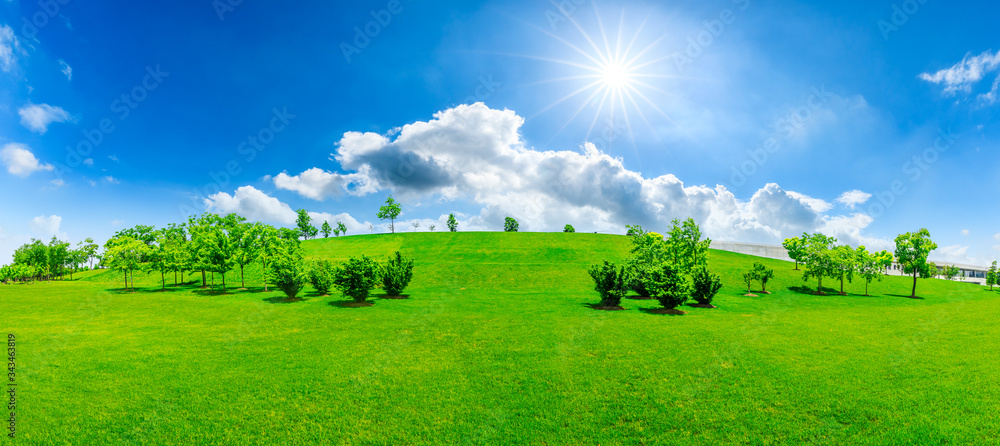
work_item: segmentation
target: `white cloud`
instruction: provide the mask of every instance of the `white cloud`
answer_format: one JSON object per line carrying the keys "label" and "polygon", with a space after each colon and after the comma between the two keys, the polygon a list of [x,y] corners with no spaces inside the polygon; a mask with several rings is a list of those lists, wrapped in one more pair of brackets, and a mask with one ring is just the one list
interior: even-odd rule
{"label": "white cloud", "polygon": [[105,183],[112,184],[118,184],[121,182],[120,181],[112,176],[104,176],[106,177],[102,177],[102,179]]}
{"label": "white cloud", "polygon": [[869,242],[860,232],[872,222],[868,216],[834,217],[825,214],[834,207],[829,202],[768,183],[748,200],[739,200],[723,186],[688,186],[671,174],[648,179],[587,142],[581,151],[542,151],[527,147],[519,133],[523,119],[510,110],[493,110],[480,103],[460,106],[436,114],[431,121],[408,124],[386,136],[372,133],[346,132],[333,157],[348,174],[337,174],[315,167],[295,176],[280,174],[274,178],[276,186],[317,200],[342,192],[363,195],[390,189],[399,199],[412,202],[435,197],[444,200],[470,200],[481,206],[480,214],[468,218],[463,227],[497,230],[507,215],[519,219],[522,230],[555,231],[572,222],[581,231],[623,232],[626,224],[642,224],[648,228],[662,230],[674,218],[693,217],[712,239],[776,243],[787,237],[824,228],[838,229],[847,239]]}
{"label": "white cloud", "polygon": [[67,184],[61,179],[55,179],[51,181],[50,180],[50,184],[54,187],[52,188],[59,188],[64,186]]}
{"label": "white cloud", "polygon": [[85,165],[88,166],[92,166],[94,165],[94,161],[92,158],[88,158],[83,161],[84,166]]}
{"label": "white cloud", "polygon": [[67,238],[65,233],[60,233],[60,229],[62,218],[56,215],[52,215],[50,216],[40,216],[33,218],[30,224],[30,229],[37,234],[47,237],[55,236],[65,240]]}
{"label": "white cloud", "polygon": [[998,233],[994,235],[994,238],[999,241],[1000,241],[1000,233]]}
{"label": "white cloud", "polygon": [[21,124],[32,131],[41,134],[46,134],[49,125],[53,122],[65,122],[69,120],[70,116],[65,110],[60,107],[54,107],[47,104],[33,104],[29,103],[18,110],[21,120]]}
{"label": "white cloud", "polygon": [[970,230],[966,229],[964,229],[960,231],[963,236],[968,236],[970,234]]}
{"label": "white cloud", "polygon": [[72,67],[67,63],[63,60],[61,58],[58,62],[60,66],[61,70],[60,71],[66,76],[68,80],[72,80]]}
{"label": "white cloud", "polygon": [[[289,226],[294,226],[298,214],[287,204],[251,186],[244,186],[237,189],[233,195],[223,192],[211,195],[204,201],[206,210],[223,214],[229,214],[234,213],[253,221],[259,221]],[[367,232],[367,226],[369,222],[359,222],[347,213],[335,214],[310,212],[314,225],[318,227],[326,220],[332,225],[342,221],[351,233]]]}
{"label": "white cloud", "polygon": [[970,246],[952,245],[938,248],[930,256],[930,261],[942,261],[959,263],[976,265],[978,261],[977,259],[969,257],[968,252]]}
{"label": "white cloud", "polygon": [[20,46],[18,40],[10,26],[6,25],[0,25],[0,68],[5,72],[10,72],[12,68],[16,65],[16,58],[15,53],[20,51]]}
{"label": "white cloud", "polygon": [[115,219],[114,221],[113,219],[110,223],[112,227],[120,227],[124,225],[125,221],[124,220]]}
{"label": "white cloud", "polygon": [[864,204],[866,202],[872,197],[872,194],[858,190],[846,191],[838,197],[836,201],[853,210],[858,205]]}
{"label": "white cloud", "polygon": [[[978,83],[986,76],[1000,69],[1000,52],[994,53],[988,51],[976,56],[967,54],[962,61],[948,68],[940,70],[934,73],[921,73],[919,78],[932,83],[944,86],[943,95],[953,95],[959,92],[970,93],[973,85]],[[994,80],[991,91],[980,95],[981,99],[991,103],[996,102],[998,88],[1000,88],[1000,77]]]}
{"label": "white cloud", "polygon": [[52,165],[41,163],[30,150],[27,145],[16,143],[7,143],[0,152],[0,159],[7,168],[8,172],[14,175],[25,177],[36,171],[42,170],[51,171],[55,168]]}
{"label": "white cloud", "polygon": [[117,163],[120,160],[114,155],[109,155],[107,158],[112,161]]}

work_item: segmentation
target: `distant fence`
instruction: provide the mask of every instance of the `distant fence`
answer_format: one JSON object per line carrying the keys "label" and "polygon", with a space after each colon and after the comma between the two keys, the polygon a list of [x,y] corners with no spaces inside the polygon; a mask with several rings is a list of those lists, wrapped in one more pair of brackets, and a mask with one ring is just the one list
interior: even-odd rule
{"label": "distant fence", "polygon": [[710,247],[712,249],[733,252],[767,258],[792,262],[793,260],[789,257],[786,249],[780,245],[768,245],[734,242],[716,241],[712,240]]}

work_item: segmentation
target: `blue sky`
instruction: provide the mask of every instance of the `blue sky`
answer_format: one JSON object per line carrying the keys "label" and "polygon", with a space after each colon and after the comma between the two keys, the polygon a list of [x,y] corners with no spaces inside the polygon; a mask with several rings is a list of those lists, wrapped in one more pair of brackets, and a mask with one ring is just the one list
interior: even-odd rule
{"label": "blue sky", "polygon": [[623,232],[629,222],[660,230],[673,218],[695,217],[713,239],[773,243],[805,231],[824,231],[847,243],[887,249],[897,234],[927,227],[941,247],[937,259],[985,264],[1000,255],[1000,227],[989,196],[997,187],[997,95],[1000,55],[993,22],[1000,8],[995,2],[871,1],[809,2],[742,0],[651,2],[438,1],[308,2],[293,5],[202,1],[180,4],[0,1],[0,175],[0,260],[32,237],[104,238],[134,224],[164,225],[206,210],[237,213],[276,224],[289,224],[291,209],[307,208],[319,219],[346,221],[352,233],[388,230],[374,215],[389,193],[404,202],[403,228],[416,220],[422,232],[456,211],[465,230],[500,230],[505,215],[519,218],[522,230],[557,230],[569,222],[581,231]]}

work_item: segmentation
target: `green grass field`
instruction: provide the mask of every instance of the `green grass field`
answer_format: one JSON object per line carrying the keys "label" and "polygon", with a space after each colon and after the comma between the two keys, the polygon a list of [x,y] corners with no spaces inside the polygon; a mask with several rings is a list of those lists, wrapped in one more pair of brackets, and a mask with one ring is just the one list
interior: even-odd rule
{"label": "green grass field", "polygon": [[[377,300],[372,308],[344,308],[342,296],[321,297],[309,290],[302,301],[284,303],[279,292],[262,292],[259,267],[248,268],[248,290],[224,294],[187,285],[159,292],[159,274],[136,278],[137,293],[121,293],[122,276],[106,271],[83,273],[71,281],[0,286],[0,330],[17,336],[17,439],[6,443],[31,445],[180,444],[486,444],[891,444],[895,445],[996,444],[1000,441],[1000,326],[1000,294],[975,285],[932,279],[919,281],[920,300],[908,299],[910,278],[894,276],[872,286],[873,297],[863,297],[864,283],[848,284],[849,295],[814,296],[797,291],[806,284],[791,263],[763,260],[778,273],[769,285],[772,294],[747,298],[739,277],[757,258],[713,250],[710,265],[726,282],[712,309],[689,308],[686,317],[652,314],[656,301],[624,299],[626,311],[604,312],[587,307],[599,299],[585,269],[600,260],[625,257],[628,238],[591,234],[420,233],[345,237],[303,243],[310,257],[342,259],[362,253],[381,256],[398,249],[417,260],[408,300]],[[238,286],[239,274],[229,274],[226,285]]]}

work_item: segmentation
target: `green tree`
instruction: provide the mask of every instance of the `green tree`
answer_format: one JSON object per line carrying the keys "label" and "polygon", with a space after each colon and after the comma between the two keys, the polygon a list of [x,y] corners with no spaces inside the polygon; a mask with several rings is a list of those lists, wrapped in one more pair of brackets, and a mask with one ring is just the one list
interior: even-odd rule
{"label": "green tree", "polygon": [[954,280],[956,276],[958,276],[961,271],[959,267],[953,265],[949,265],[944,268],[943,275],[949,280]]}
{"label": "green tree", "polygon": [[306,240],[313,238],[318,234],[318,229],[311,224],[312,218],[305,209],[299,209],[297,212],[297,217],[296,224],[299,234]]}
{"label": "green tree", "polygon": [[568,224],[564,226],[563,232],[566,233],[574,233],[576,232],[574,227],[572,225]]}
{"label": "green tree", "polygon": [[[246,288],[245,281],[245,266],[254,262],[261,256],[261,245],[258,239],[259,227],[259,223],[255,223],[247,222],[243,217],[234,217],[226,220],[226,230],[231,242],[234,246],[232,259],[239,268],[241,277],[241,288]],[[236,214],[231,214],[232,217]]]}
{"label": "green tree", "polygon": [[270,248],[274,253],[270,258],[266,272],[267,276],[266,280],[273,283],[290,299],[295,298],[309,280],[309,270],[303,265],[301,249],[297,237],[293,238],[283,237],[272,239],[276,243]]}
{"label": "green tree", "polygon": [[651,269],[650,274],[646,276],[645,287],[649,292],[651,297],[655,298],[664,307],[668,309],[674,309],[682,304],[687,300],[691,293],[690,286],[684,274],[680,268],[669,262],[663,262],[658,266]]}
{"label": "green tree", "polygon": [[[262,264],[262,269],[265,273],[264,278],[264,292],[268,291],[268,282],[271,275],[268,274],[269,270],[269,262],[283,253],[285,240],[281,238],[280,233],[275,227],[268,225],[261,224],[256,226],[254,236],[257,244],[260,250],[260,257]],[[288,242],[298,244],[298,236]]]}
{"label": "green tree", "polygon": [[803,276],[803,280],[808,280],[814,278],[818,280],[817,289],[817,294],[824,294],[822,290],[822,281],[823,277],[835,277],[836,270],[831,247],[838,239],[826,236],[820,233],[816,233],[811,235],[805,234],[806,240],[805,253],[802,257],[802,262],[806,268]]}
{"label": "green tree", "polygon": [[708,249],[711,243],[710,239],[703,239],[699,228],[693,218],[688,218],[682,223],[676,219],[672,220],[671,228],[667,231],[666,247],[672,261],[681,271],[688,272],[700,266],[707,266]]}
{"label": "green tree", "polygon": [[310,282],[321,296],[328,296],[333,285],[335,266],[330,262],[326,260],[318,260],[311,263],[309,271]]}
{"label": "green tree", "polygon": [[394,255],[381,267],[381,275],[383,288],[388,296],[400,296],[402,292],[408,285],[412,278],[413,260],[404,258],[400,252],[396,251]]}
{"label": "green tree", "polygon": [[605,260],[602,265],[593,265],[588,271],[590,275],[595,283],[595,290],[600,294],[601,300],[599,305],[606,307],[615,307],[620,305],[620,301],[627,291],[628,274],[627,270],[624,266],[619,267],[612,263]]}
{"label": "green tree", "polygon": [[831,255],[831,259],[833,263],[833,278],[840,280],[840,295],[846,295],[844,290],[845,280],[849,283],[852,283],[854,275],[857,269],[857,256],[855,251],[850,247],[846,245],[841,245],[832,249]]}
{"label": "green tree", "polygon": [[347,230],[347,229],[346,225],[342,222],[338,221],[336,224],[336,230],[339,237],[339,234],[342,234],[346,236]]}
{"label": "green tree", "polygon": [[935,263],[931,262],[928,262],[924,269],[920,273],[921,278],[929,279],[937,277],[941,272]]}
{"label": "green tree", "polygon": [[896,237],[895,241],[896,245],[895,256],[898,262],[903,268],[904,274],[911,274],[913,278],[913,284],[911,293],[911,297],[916,298],[916,288],[918,276],[927,271],[927,259],[930,253],[937,248],[937,244],[931,240],[929,231],[925,227],[916,232],[902,234]]}
{"label": "green tree", "polygon": [[[324,237],[324,238],[328,238],[330,234],[333,230],[329,223],[326,221],[324,221],[320,229]],[[339,230],[338,233],[339,235]]]}
{"label": "green tree", "polygon": [[209,257],[211,238],[211,230],[219,216],[209,213],[204,213],[200,216],[193,216],[189,217],[187,225],[190,241],[187,245],[188,250],[187,261],[188,261],[187,270],[201,271],[202,281],[202,288],[207,288],[207,282],[206,272],[212,267]]}
{"label": "green tree", "polygon": [[762,294],[770,294],[766,289],[766,285],[769,280],[774,277],[774,273],[773,269],[767,268],[764,264],[756,261],[753,265],[752,274],[754,280],[761,282],[762,290]]}
{"label": "green tree", "polygon": [[69,247],[70,243],[58,240],[54,235],[49,243],[48,248],[49,271],[56,277],[60,277],[64,275],[66,270],[66,266],[70,258]]}
{"label": "green tree", "polygon": [[857,268],[857,272],[866,282],[865,296],[869,296],[869,286],[875,280],[881,281],[885,273],[888,266],[892,266],[893,258],[892,254],[886,251],[882,251],[877,253],[871,253],[863,246],[859,246],[855,252],[855,261]]}
{"label": "green tree", "polygon": [[720,277],[711,273],[706,267],[700,267],[692,275],[692,297],[698,304],[705,305],[710,305],[716,294],[723,287]]}
{"label": "green tree", "polygon": [[394,221],[400,214],[402,209],[401,204],[395,201],[390,194],[384,205],[380,207],[377,217],[381,220],[390,219],[390,227],[391,233],[394,233]]}
{"label": "green tree", "polygon": [[190,263],[190,253],[188,244],[187,235],[184,224],[174,224],[172,223],[162,230],[163,237],[160,244],[166,258],[166,270],[174,273],[174,286],[178,285],[178,273],[181,277],[179,282],[183,282],[183,273]]}
{"label": "green tree", "polygon": [[90,268],[93,269],[93,259],[97,256],[97,252],[100,247],[96,244],[92,238],[87,238],[82,242],[80,243],[79,247],[85,255],[85,261],[90,262]]}
{"label": "green tree", "polygon": [[986,280],[986,285],[990,287],[990,291],[993,291],[993,287],[998,284],[998,272],[997,261],[993,261],[991,266],[987,273]]}
{"label": "green tree", "polygon": [[[118,234],[107,241],[105,245],[105,251],[104,260],[109,267],[115,270],[123,272],[125,281],[125,291],[134,290],[134,271],[142,269],[143,264],[143,260],[147,258],[150,250],[149,245],[142,241],[136,239],[129,235]],[[130,274],[132,277],[132,287],[129,286],[129,280]]]}
{"label": "green tree", "polygon": [[363,255],[359,258],[350,258],[347,262],[343,264],[335,271],[334,284],[345,296],[350,298],[357,302],[365,302],[373,289],[377,287],[380,277],[380,266],[372,259]]}
{"label": "green tree", "polygon": [[751,294],[752,284],[754,280],[754,275],[753,271],[748,271],[742,275],[742,279],[746,286],[748,290],[747,295]]}
{"label": "green tree", "polygon": [[449,227],[450,232],[457,232],[458,224],[457,220],[454,214],[455,213],[450,213],[447,222],[448,229]]}
{"label": "green tree", "polygon": [[785,239],[782,245],[786,248],[788,255],[795,263],[795,270],[798,270],[799,263],[802,261],[806,253],[806,247],[809,236],[804,233],[802,237],[794,237]]}
{"label": "green tree", "polygon": [[505,217],[504,232],[518,232],[519,226],[517,220],[511,217]]}

